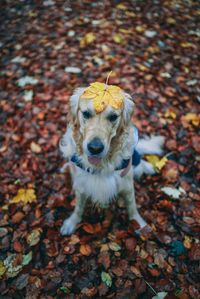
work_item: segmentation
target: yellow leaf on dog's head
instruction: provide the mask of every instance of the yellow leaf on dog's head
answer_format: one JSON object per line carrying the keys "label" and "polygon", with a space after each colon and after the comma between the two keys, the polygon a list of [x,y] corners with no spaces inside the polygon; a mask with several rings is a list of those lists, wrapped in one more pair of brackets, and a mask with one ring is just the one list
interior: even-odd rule
{"label": "yellow leaf on dog's head", "polygon": [[33,189],[25,189],[21,188],[23,189],[19,189],[17,194],[10,202],[11,204],[16,203],[23,203],[21,204],[25,205],[29,203],[33,203],[32,202],[36,201],[36,199],[35,190]]}
{"label": "yellow leaf on dog's head", "polygon": [[115,109],[120,109],[123,107],[124,97],[122,90],[117,86],[104,84],[104,83],[95,82],[95,83],[90,84],[90,85],[84,92],[81,96],[80,99],[92,99],[93,101],[94,108],[97,114],[98,113],[99,113],[106,109],[107,106],[109,105]]}

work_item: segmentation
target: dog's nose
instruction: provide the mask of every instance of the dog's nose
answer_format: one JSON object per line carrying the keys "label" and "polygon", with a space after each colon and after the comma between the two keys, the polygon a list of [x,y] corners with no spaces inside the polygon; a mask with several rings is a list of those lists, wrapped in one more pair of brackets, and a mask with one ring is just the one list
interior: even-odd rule
{"label": "dog's nose", "polygon": [[103,144],[99,138],[95,137],[92,141],[89,142],[87,146],[89,151],[92,155],[100,154],[104,149],[104,145]]}

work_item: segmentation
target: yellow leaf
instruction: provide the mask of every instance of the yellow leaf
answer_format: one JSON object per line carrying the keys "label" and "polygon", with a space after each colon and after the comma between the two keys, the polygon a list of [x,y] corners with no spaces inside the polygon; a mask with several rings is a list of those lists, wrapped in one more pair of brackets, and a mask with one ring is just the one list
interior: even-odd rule
{"label": "yellow leaf", "polygon": [[17,194],[10,202],[10,204],[17,203],[23,203],[21,204],[25,205],[29,203],[33,203],[32,202],[36,201],[36,199],[35,190],[33,189],[19,189]]}
{"label": "yellow leaf", "polygon": [[113,37],[114,42],[121,44],[122,44],[124,40],[122,36],[123,35],[117,34],[116,33]]}
{"label": "yellow leaf", "polygon": [[3,275],[6,271],[6,267],[5,267],[3,262],[1,260],[0,263],[0,277],[3,276]]}
{"label": "yellow leaf", "polygon": [[127,9],[126,5],[125,5],[122,3],[121,3],[117,5],[116,8],[122,10],[126,10]]}
{"label": "yellow leaf", "polygon": [[98,113],[99,113],[106,109],[107,106],[109,105],[115,109],[121,109],[123,106],[124,96],[121,89],[117,86],[111,85],[107,85],[103,83],[96,82],[91,84],[90,85],[84,92],[81,96],[80,99],[92,99],[93,101],[94,108],[97,114]]}
{"label": "yellow leaf", "polygon": [[182,48],[189,48],[193,46],[193,44],[189,42],[184,42],[180,44]]}
{"label": "yellow leaf", "polygon": [[185,248],[190,249],[192,245],[192,238],[186,235],[184,239],[183,243],[185,247]]}
{"label": "yellow leaf", "polygon": [[140,71],[144,72],[149,70],[150,69],[142,64],[138,64],[137,67],[138,67]]}
{"label": "yellow leaf", "polygon": [[166,157],[164,157],[156,163],[156,167],[159,171],[160,170],[164,167],[168,160]]}
{"label": "yellow leaf", "polygon": [[186,120],[192,122],[193,125],[195,126],[199,126],[200,122],[200,115],[198,115],[194,113],[189,113],[185,115],[184,118]]}
{"label": "yellow leaf", "polygon": [[147,155],[146,158],[148,162],[152,164],[155,170],[160,170],[164,167],[168,160],[166,157],[164,157],[160,159],[158,156],[154,155]]}
{"label": "yellow leaf", "polygon": [[165,115],[165,118],[169,118],[176,119],[176,113],[173,111],[168,109],[165,113],[164,117]]}
{"label": "yellow leaf", "polygon": [[36,144],[38,143],[32,142],[31,143],[30,147],[32,152],[36,153],[40,153],[42,149],[41,149],[40,145]]}
{"label": "yellow leaf", "polygon": [[147,155],[146,158],[148,162],[152,164],[155,169],[156,167],[156,163],[160,161],[158,160],[160,160],[158,156],[154,155]]}
{"label": "yellow leaf", "polygon": [[145,28],[146,30],[145,26],[137,25],[139,26],[136,26],[135,30],[137,31],[135,32],[142,33],[145,31]]}
{"label": "yellow leaf", "polygon": [[176,24],[176,20],[170,17],[166,19],[166,22],[169,24]]}
{"label": "yellow leaf", "polygon": [[80,46],[83,47],[87,45],[92,43],[96,38],[95,34],[92,32],[90,32],[86,34],[80,41]]}

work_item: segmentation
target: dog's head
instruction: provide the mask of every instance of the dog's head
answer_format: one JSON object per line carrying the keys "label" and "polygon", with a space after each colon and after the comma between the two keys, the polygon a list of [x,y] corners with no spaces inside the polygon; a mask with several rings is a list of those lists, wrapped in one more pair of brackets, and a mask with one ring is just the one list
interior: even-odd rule
{"label": "dog's head", "polygon": [[[103,158],[108,158],[111,153],[119,140],[121,135],[130,124],[134,106],[134,104],[130,96],[117,87],[111,86],[109,94],[106,89],[107,85],[105,85],[105,92],[100,92],[93,95],[90,88],[81,88],[77,89],[70,99],[71,121],[74,128],[76,143],[79,143],[79,154],[83,155],[91,165],[99,165]],[[112,88],[114,88],[114,92],[112,92]]]}

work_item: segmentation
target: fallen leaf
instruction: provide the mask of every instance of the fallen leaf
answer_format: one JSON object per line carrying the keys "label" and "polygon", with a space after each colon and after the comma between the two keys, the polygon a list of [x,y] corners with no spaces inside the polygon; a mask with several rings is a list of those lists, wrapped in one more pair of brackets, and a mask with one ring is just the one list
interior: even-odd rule
{"label": "fallen leaf", "polygon": [[41,228],[36,228],[38,229],[34,229],[31,233],[27,235],[27,242],[30,246],[34,246],[39,243],[42,230]]}
{"label": "fallen leaf", "polygon": [[23,256],[22,265],[25,266],[29,264],[32,259],[32,252],[31,250],[28,254],[24,255]]}
{"label": "fallen leaf", "polygon": [[33,97],[33,90],[25,90],[24,92],[24,96],[23,97],[26,102],[32,101]]}
{"label": "fallen leaf", "polygon": [[81,73],[81,69],[77,67],[66,67],[65,70],[65,72],[69,73],[73,73],[76,74]]}
{"label": "fallen leaf", "polygon": [[165,166],[168,161],[169,160],[165,157],[161,158],[161,159],[156,155],[147,155],[145,156],[148,162],[152,164],[155,170],[160,170]]}
{"label": "fallen leaf", "polygon": [[111,287],[112,285],[112,279],[109,273],[103,272],[101,274],[101,278],[104,283],[105,283],[107,287]]}
{"label": "fallen leaf", "polygon": [[41,149],[40,145],[39,145],[33,141],[32,141],[30,145],[31,151],[35,153],[41,153],[42,149]]}
{"label": "fallen leaf", "polygon": [[2,275],[3,276],[6,271],[6,268],[3,262],[3,261],[0,260],[0,279]]}
{"label": "fallen leaf", "polygon": [[142,275],[139,269],[134,266],[131,266],[130,269],[136,276],[141,278],[142,276]]}
{"label": "fallen leaf", "polygon": [[25,205],[29,203],[35,202],[36,200],[35,190],[33,189],[19,189],[17,194],[10,202],[10,204],[19,203],[23,203],[21,204]]}
{"label": "fallen leaf", "polygon": [[36,85],[38,82],[38,80],[30,76],[26,76],[21,78],[20,78],[17,83],[19,85],[17,86],[24,87],[26,85]]}
{"label": "fallen leaf", "polygon": [[109,242],[111,243],[108,243],[109,248],[113,251],[117,251],[116,252],[121,250],[121,249],[120,245],[114,242]]}
{"label": "fallen leaf", "polygon": [[161,190],[162,191],[170,197],[174,198],[175,199],[180,199],[178,198],[182,195],[180,194],[186,194],[186,193],[184,189],[180,187],[178,189],[176,188],[168,187],[165,187],[161,188]]}
{"label": "fallen leaf", "polygon": [[80,41],[80,47],[84,47],[87,46],[87,45],[92,43],[96,38],[95,34],[92,32],[90,32],[86,34]]}
{"label": "fallen leaf", "polygon": [[187,113],[184,117],[183,115],[183,119],[184,119],[189,122],[191,122],[194,126],[198,127],[200,123],[200,115],[198,115],[194,113]]}
{"label": "fallen leaf", "polygon": [[82,255],[89,256],[92,252],[92,247],[91,249],[90,245],[86,244],[82,244],[80,247],[80,252]]}
{"label": "fallen leaf", "polygon": [[153,296],[152,299],[164,299],[168,293],[166,292],[161,292],[157,293],[157,295]]}

